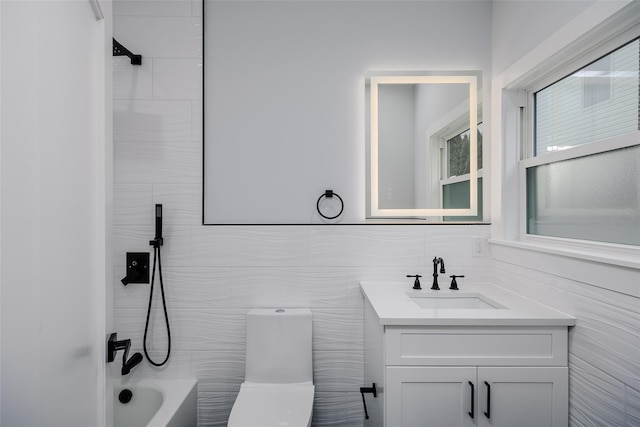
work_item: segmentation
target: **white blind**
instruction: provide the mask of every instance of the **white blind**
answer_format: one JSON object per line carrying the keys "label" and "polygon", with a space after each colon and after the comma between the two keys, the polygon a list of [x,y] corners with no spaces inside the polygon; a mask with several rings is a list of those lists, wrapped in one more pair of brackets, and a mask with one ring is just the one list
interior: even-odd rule
{"label": "white blind", "polygon": [[547,152],[560,150],[598,140],[639,130],[640,102],[639,90],[640,48],[640,40],[636,39],[593,63],[535,93],[535,145],[536,155],[542,155]]}

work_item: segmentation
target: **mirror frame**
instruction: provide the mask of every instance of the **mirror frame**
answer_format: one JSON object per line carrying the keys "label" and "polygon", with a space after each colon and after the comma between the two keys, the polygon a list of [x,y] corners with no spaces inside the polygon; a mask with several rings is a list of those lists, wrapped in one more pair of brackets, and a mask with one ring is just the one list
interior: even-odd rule
{"label": "mirror frame", "polygon": [[[373,219],[394,218],[408,218],[442,216],[476,216],[478,211],[477,188],[477,96],[478,79],[475,74],[463,75],[378,75],[369,77],[370,85],[370,214],[369,218]],[[383,209],[379,207],[379,173],[378,169],[379,159],[378,153],[379,149],[378,126],[378,87],[382,84],[469,84],[469,96],[470,150],[470,201],[468,209],[450,209],[438,208],[416,209]]]}

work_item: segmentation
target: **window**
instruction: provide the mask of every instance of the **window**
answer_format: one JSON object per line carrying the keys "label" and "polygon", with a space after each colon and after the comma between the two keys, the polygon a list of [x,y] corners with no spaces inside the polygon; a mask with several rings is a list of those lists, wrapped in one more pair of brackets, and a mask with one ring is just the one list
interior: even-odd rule
{"label": "window", "polygon": [[[470,181],[470,129],[466,129],[446,139],[444,150],[444,165],[440,182],[442,202],[442,207],[448,209],[468,208],[469,204]],[[478,183],[477,188],[478,214],[473,217],[444,216],[443,221],[482,221],[483,203],[482,154],[483,126],[482,122],[477,125],[477,147]]]}
{"label": "window", "polygon": [[530,91],[530,103],[533,107],[532,157],[521,161],[521,172],[526,186],[526,234],[640,246],[640,39],[635,39],[569,75],[544,87]]}

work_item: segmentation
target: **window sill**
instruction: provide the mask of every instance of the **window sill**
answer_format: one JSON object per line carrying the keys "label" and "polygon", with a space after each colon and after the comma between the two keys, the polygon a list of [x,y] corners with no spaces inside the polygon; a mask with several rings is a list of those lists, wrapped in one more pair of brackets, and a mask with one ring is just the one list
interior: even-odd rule
{"label": "window sill", "polygon": [[640,248],[637,250],[624,248],[622,250],[615,246],[607,247],[590,248],[575,246],[567,243],[561,239],[552,242],[548,241],[522,241],[524,240],[513,241],[490,239],[489,243],[493,245],[509,248],[513,248],[560,256],[614,266],[640,270]]}

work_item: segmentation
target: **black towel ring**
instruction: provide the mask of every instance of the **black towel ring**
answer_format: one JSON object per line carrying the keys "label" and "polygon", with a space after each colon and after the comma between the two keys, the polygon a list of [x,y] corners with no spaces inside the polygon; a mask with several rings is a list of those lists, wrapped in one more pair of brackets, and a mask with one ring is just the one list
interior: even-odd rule
{"label": "black towel ring", "polygon": [[[344,204],[343,200],[338,194],[333,192],[333,190],[325,190],[325,192],[318,198],[316,206],[318,212],[323,218],[331,220],[336,218],[340,216],[342,213],[344,209]],[[329,198],[333,198],[331,197],[335,196],[339,199],[341,204],[341,208],[338,214],[330,217],[323,214],[320,209],[320,201],[321,201],[323,197]]]}

